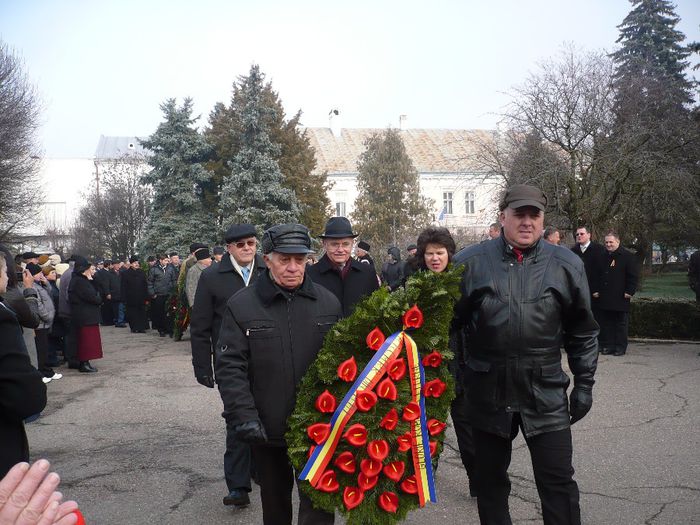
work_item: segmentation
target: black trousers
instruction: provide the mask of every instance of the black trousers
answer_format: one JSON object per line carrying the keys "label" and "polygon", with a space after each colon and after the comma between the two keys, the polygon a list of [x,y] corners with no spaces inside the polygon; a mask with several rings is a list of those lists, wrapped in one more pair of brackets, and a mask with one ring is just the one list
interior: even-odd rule
{"label": "black trousers", "polygon": [[[292,525],[292,492],[295,474],[293,469],[288,460],[286,447],[276,447],[261,445],[251,445],[251,451],[260,483],[264,525]],[[313,508],[310,498],[299,490],[299,506],[298,525],[333,525],[335,515]]]}
{"label": "black trousers", "polygon": [[172,333],[172,326],[168,326],[166,312],[169,295],[158,295],[151,301],[152,309],[152,320],[153,328],[158,330],[159,332]]}
{"label": "black trousers", "polygon": [[467,406],[464,392],[460,392],[456,396],[451,405],[451,415],[457,439],[460,456],[468,477],[471,492],[474,493],[476,488],[475,481],[475,448],[472,427],[468,420],[467,413]]}
{"label": "black trousers", "polygon": [[[572,445],[570,428],[558,431],[544,433],[525,439],[531,455],[535,480],[542,507],[544,525],[580,525],[579,493],[577,484],[573,479],[574,470],[572,464]],[[476,451],[477,502],[481,525],[511,525],[508,500],[511,488],[507,471],[511,460],[512,444],[521,423],[519,415],[514,414],[510,438],[505,438],[473,428]]]}
{"label": "black trousers", "polygon": [[234,489],[243,489],[249,492],[251,491],[251,454],[249,445],[236,439],[233,429],[233,425],[226,423],[226,450],[224,456],[224,471],[226,483],[229,492]]}
{"label": "black trousers", "polygon": [[146,308],[144,304],[126,304],[126,318],[132,331],[145,331],[148,327],[148,321],[146,315]]}
{"label": "black trousers", "polygon": [[61,316],[65,328],[64,347],[64,353],[65,359],[68,363],[69,366],[76,367],[80,364],[77,357],[77,330],[70,317]]}
{"label": "black trousers", "polygon": [[600,324],[599,345],[601,348],[606,348],[617,353],[625,353],[628,345],[628,336],[629,312],[606,310],[601,310],[599,324]]}
{"label": "black trousers", "polygon": [[38,361],[37,370],[45,377],[51,377],[55,374],[52,368],[47,364],[48,360],[49,346],[49,328],[44,329],[34,329],[35,337],[35,342],[37,354],[37,363]]}
{"label": "black trousers", "polygon": [[110,326],[114,324],[114,315],[113,310],[112,301],[108,299],[105,299],[102,304],[100,309],[101,313],[102,325],[106,326]]}

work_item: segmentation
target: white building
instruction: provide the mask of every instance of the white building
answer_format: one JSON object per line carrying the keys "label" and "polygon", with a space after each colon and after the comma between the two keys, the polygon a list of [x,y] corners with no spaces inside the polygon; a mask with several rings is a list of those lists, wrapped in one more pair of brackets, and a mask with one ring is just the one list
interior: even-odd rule
{"label": "white building", "polygon": [[[400,131],[407,152],[419,174],[420,188],[423,196],[430,198],[434,203],[433,211],[436,222],[453,230],[476,237],[481,236],[497,216],[498,179],[476,168],[474,161],[476,142],[493,140],[493,132],[484,130],[410,129]],[[347,216],[353,213],[355,200],[358,196],[357,179],[358,172],[357,165],[359,157],[365,150],[365,140],[374,133],[381,133],[384,129],[352,129],[306,128],[306,133],[316,152],[316,174],[327,173],[332,186],[329,192],[329,197],[337,215]]]}

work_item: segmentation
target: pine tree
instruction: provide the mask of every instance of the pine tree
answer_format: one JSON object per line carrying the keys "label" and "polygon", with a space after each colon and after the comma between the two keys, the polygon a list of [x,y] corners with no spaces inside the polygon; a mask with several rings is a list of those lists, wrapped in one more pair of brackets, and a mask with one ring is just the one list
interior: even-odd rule
{"label": "pine tree", "polygon": [[[271,142],[279,146],[279,154],[275,157],[283,174],[282,186],[294,191],[300,207],[299,221],[309,227],[313,234],[321,232],[329,212],[330,201],[327,196],[327,175],[311,175],[316,165],[315,154],[304,132],[299,129],[300,125],[301,111],[287,121],[283,105],[269,82],[263,85],[261,101],[264,106],[274,110],[260,116],[266,121]],[[209,126],[204,134],[214,149],[213,157],[207,166],[214,174],[212,194],[218,195],[223,179],[230,174],[229,164],[240,150],[243,133],[242,113],[247,102],[246,95],[240,87],[247,77],[234,84],[230,107],[218,102],[210,115]]]}
{"label": "pine tree", "polygon": [[365,141],[366,150],[362,154],[358,162],[358,173],[357,184],[359,192],[354,204],[355,209],[352,215],[356,227],[364,239],[377,246],[397,245],[415,239],[420,230],[431,222],[430,201],[421,195],[418,174],[410,158],[407,154],[399,130],[388,129],[383,132],[374,134]]}
{"label": "pine tree", "polygon": [[204,168],[203,164],[210,152],[210,147],[194,126],[197,119],[192,117],[192,100],[187,98],[178,109],[175,99],[170,99],[161,105],[164,116],[164,120],[147,140],[142,142],[143,146],[153,152],[149,162],[153,169],[142,177],[143,182],[152,186],[154,195],[148,222],[141,244],[141,249],[149,253],[174,249],[184,253],[191,242],[215,242],[214,214],[206,204],[203,188],[211,181],[211,173]]}
{"label": "pine tree", "polygon": [[692,85],[685,74],[689,49],[683,45],[684,35],[675,28],[679,21],[669,0],[632,0],[633,8],[619,27],[620,35],[617,41],[622,46],[611,55],[616,67],[614,77],[616,121],[613,134],[604,146],[617,153],[615,160],[617,168],[628,180],[625,191],[621,196],[627,214],[618,218],[619,227],[625,231],[627,239],[636,239],[639,258],[649,261],[652,243],[659,240],[658,233],[667,230],[666,225],[698,225],[697,203],[700,196],[697,163],[699,133],[691,115]]}

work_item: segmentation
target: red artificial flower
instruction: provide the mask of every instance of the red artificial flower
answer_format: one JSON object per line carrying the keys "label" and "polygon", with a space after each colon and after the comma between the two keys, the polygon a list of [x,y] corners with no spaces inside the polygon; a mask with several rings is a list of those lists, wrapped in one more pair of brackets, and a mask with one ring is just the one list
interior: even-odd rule
{"label": "red artificial flower", "polygon": [[388,374],[394,381],[398,381],[403,378],[406,372],[406,366],[404,358],[397,358],[390,362],[388,369]]}
{"label": "red artificial flower", "polygon": [[362,446],[366,444],[367,440],[367,431],[364,425],[358,423],[353,425],[349,427],[344,435],[345,439],[353,446]]}
{"label": "red artificial flower", "polygon": [[334,465],[342,471],[348,474],[354,473],[356,469],[356,464],[355,459],[352,453],[348,451],[345,451],[338,455],[334,463]]}
{"label": "red artificial flower", "polygon": [[395,385],[390,378],[387,377],[378,384],[376,388],[378,396],[385,399],[392,401],[396,401],[398,394],[397,389]]}
{"label": "red artificial flower", "polygon": [[401,435],[397,437],[397,444],[399,452],[405,452],[411,449],[412,443],[411,436],[409,432]]}
{"label": "red artificial flower", "polygon": [[362,471],[358,476],[358,485],[361,490],[364,491],[370,490],[375,487],[378,481],[378,475],[371,477],[366,476]]}
{"label": "red artificial flower", "polygon": [[377,402],[377,395],[373,391],[369,390],[358,390],[356,394],[356,404],[359,411],[365,412],[369,411]]}
{"label": "red artificial flower", "polygon": [[411,475],[406,478],[402,483],[401,481],[400,487],[405,493],[410,494],[417,494],[418,488],[415,475]]}
{"label": "red artificial flower", "polygon": [[367,451],[369,456],[373,459],[381,462],[388,456],[389,450],[389,444],[384,440],[375,440],[370,442],[367,446]]}
{"label": "red artificial flower", "polygon": [[417,402],[411,401],[404,407],[402,417],[403,420],[409,422],[416,420],[420,415],[420,407]]}
{"label": "red artificial flower", "polygon": [[336,398],[326,389],[323,393],[318,396],[315,403],[315,407],[319,412],[324,413],[332,413],[335,411],[337,404]]}
{"label": "red artificial flower", "polygon": [[335,492],[339,489],[339,484],[336,477],[336,473],[332,470],[326,470],[320,478],[315,487],[316,489],[321,491],[330,493]]}
{"label": "red artificial flower", "polygon": [[392,513],[396,513],[398,509],[398,497],[395,493],[391,492],[383,492],[378,499],[378,503],[380,507],[384,511]]}
{"label": "red artificial flower", "polygon": [[398,413],[395,408],[392,408],[383,418],[380,423],[380,427],[381,427],[389,431],[393,431],[396,427],[398,423]]}
{"label": "red artificial flower", "polygon": [[423,367],[424,366],[438,368],[442,362],[442,356],[437,350],[433,350],[431,353],[426,355],[422,360]]}
{"label": "red artificial flower", "polygon": [[420,328],[424,321],[423,314],[421,310],[415,305],[404,314],[403,319],[403,325],[407,328]]}
{"label": "red artificial flower", "polygon": [[426,397],[432,397],[437,398],[441,396],[444,392],[446,388],[446,384],[442,381],[437,378],[432,380],[425,383],[423,389],[423,395]]}
{"label": "red artificial flower", "polygon": [[427,423],[428,431],[431,436],[438,434],[443,431],[446,427],[446,423],[440,421],[436,419],[430,419]]}
{"label": "red artificial flower", "polygon": [[317,444],[322,444],[327,438],[329,434],[331,429],[330,424],[326,423],[316,423],[307,427],[307,435]]}
{"label": "red artificial flower", "polygon": [[437,452],[438,442],[436,441],[430,441],[429,443],[429,447],[431,458],[436,456]]}
{"label": "red artificial flower", "polygon": [[363,501],[364,497],[364,492],[356,487],[345,487],[343,494],[343,502],[347,510],[350,510],[356,507]]}
{"label": "red artificial flower", "polygon": [[307,458],[310,458],[314,451],[316,447],[316,445],[311,445],[309,449],[307,454]]}
{"label": "red artificial flower", "polygon": [[390,463],[383,468],[383,472],[385,476],[395,482],[399,481],[403,475],[405,471],[405,463],[402,461],[397,461]]}
{"label": "red artificial flower", "polygon": [[357,365],[353,355],[350,358],[342,362],[339,366],[337,371],[338,377],[342,380],[347,382],[351,382],[355,380],[357,373]]}
{"label": "red artificial flower", "polygon": [[385,340],[385,336],[377,326],[367,335],[366,340],[367,346],[371,349],[376,351],[381,347]]}
{"label": "red artificial flower", "polygon": [[382,465],[381,461],[373,459],[363,459],[360,463],[360,469],[368,478],[378,476],[382,469]]}

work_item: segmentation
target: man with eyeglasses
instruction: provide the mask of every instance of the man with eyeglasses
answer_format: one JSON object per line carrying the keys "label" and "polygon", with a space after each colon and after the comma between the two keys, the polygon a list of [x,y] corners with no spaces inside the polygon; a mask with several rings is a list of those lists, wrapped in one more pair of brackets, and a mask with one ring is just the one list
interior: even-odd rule
{"label": "man with eyeglasses", "polygon": [[[223,317],[228,299],[240,290],[250,285],[266,271],[266,265],[261,255],[257,254],[257,234],[254,224],[233,224],[225,234],[226,252],[219,263],[213,264],[203,271],[197,285],[190,323],[191,336],[192,359],[196,380],[202,385],[212,389],[216,385],[213,370],[214,348],[218,340]],[[226,451],[224,457],[224,465],[225,477],[229,493],[223,500],[224,504],[242,507],[249,505],[250,479],[251,462],[249,446],[237,440],[231,427],[227,424]]]}
{"label": "man with eyeglasses", "polygon": [[575,230],[575,237],[576,243],[572,249],[583,261],[585,269],[591,297],[591,309],[594,316],[599,325],[601,321],[597,298],[593,294],[599,290],[599,281],[602,269],[602,263],[606,256],[606,250],[602,245],[591,240],[591,234],[587,227],[581,226]]}
{"label": "man with eyeglasses", "polygon": [[321,237],[325,253],[321,259],[307,270],[310,278],[316,283],[326,288],[338,298],[343,310],[343,317],[349,316],[353,311],[355,306],[360,300],[374,292],[378,287],[376,274],[371,267],[356,260],[351,257],[354,241],[358,234],[353,232],[349,220],[344,217],[333,217],[327,221],[324,232]]}

